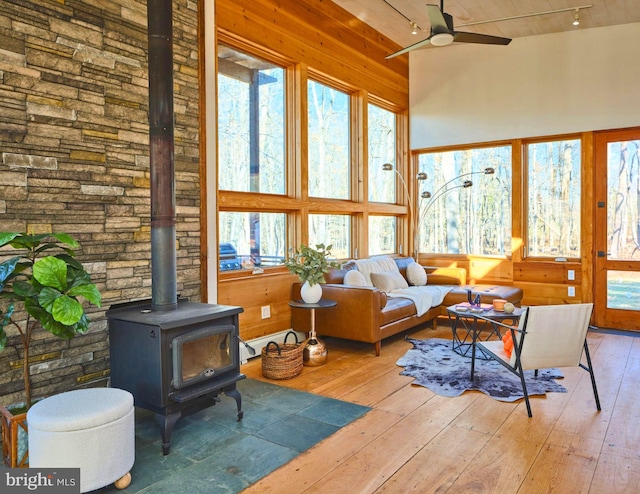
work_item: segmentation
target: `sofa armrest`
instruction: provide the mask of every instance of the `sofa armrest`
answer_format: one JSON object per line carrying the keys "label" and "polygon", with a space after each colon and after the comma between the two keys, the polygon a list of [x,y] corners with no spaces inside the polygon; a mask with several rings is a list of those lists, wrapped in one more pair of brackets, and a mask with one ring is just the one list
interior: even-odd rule
{"label": "sofa armrest", "polygon": [[[323,298],[337,301],[337,306],[315,310],[316,324],[316,331],[320,335],[337,337],[372,343],[380,341],[381,308],[386,302],[386,295],[375,287],[360,287],[337,284],[322,284]],[[292,308],[292,329],[303,331],[310,331],[310,315],[308,310]],[[300,293],[301,283],[294,283],[292,287],[292,299],[300,299]]]}
{"label": "sofa armrest", "polygon": [[466,271],[464,268],[450,267],[440,267],[424,266],[427,276],[428,284],[449,285],[462,285],[466,284]]}

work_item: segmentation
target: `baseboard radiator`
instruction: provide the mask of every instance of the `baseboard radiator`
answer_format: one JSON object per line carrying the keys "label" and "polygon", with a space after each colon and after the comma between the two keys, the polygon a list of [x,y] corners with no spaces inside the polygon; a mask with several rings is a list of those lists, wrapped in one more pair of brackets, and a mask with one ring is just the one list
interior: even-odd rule
{"label": "baseboard radiator", "polygon": [[[246,363],[251,358],[257,357],[261,355],[262,350],[270,341],[274,341],[279,344],[283,342],[287,333],[293,330],[285,330],[280,332],[271,334],[258,338],[246,341],[250,346],[254,348],[256,352],[255,356],[250,355],[246,347],[241,343],[239,344],[240,354],[239,354],[241,363]],[[299,342],[304,342],[308,336],[303,332],[295,331]],[[289,343],[293,343],[296,341],[291,335],[287,341]]]}

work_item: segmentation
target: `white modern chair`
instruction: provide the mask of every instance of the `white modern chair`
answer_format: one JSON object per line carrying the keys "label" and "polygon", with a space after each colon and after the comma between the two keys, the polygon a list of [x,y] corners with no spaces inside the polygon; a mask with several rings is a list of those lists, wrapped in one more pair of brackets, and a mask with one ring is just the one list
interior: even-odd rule
{"label": "white modern chair", "polygon": [[[601,410],[598,393],[586,337],[593,306],[593,303],[573,304],[528,307],[522,315],[517,327],[511,326],[495,321],[490,322],[510,331],[514,344],[510,358],[505,351],[503,342],[499,340],[476,342],[477,347],[520,378],[529,418],[532,414],[524,374],[524,370],[535,370],[558,367],[573,367],[578,366],[589,372],[591,379],[597,410]],[[580,362],[584,351],[586,364]]]}

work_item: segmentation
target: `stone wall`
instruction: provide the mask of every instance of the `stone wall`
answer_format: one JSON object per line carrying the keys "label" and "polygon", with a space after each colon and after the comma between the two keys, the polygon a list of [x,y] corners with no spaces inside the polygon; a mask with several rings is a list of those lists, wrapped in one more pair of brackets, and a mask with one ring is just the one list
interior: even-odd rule
{"label": "stone wall", "polygon": [[[109,360],[107,323],[104,314],[112,303],[151,297],[147,42],[146,2],[133,0],[106,1],[84,0],[2,0],[0,7],[0,231],[63,232],[71,234],[81,245],[75,255],[87,268],[103,296],[103,308],[89,312],[92,323],[89,333],[65,342],[44,331],[38,332],[31,347],[34,397],[88,385],[103,384],[108,377]],[[199,97],[198,74],[198,1],[174,0],[174,42],[175,158],[176,177],[178,293],[193,300],[200,300]],[[0,405],[17,401],[22,395],[21,351],[17,335],[9,330],[9,345],[0,355]]]}

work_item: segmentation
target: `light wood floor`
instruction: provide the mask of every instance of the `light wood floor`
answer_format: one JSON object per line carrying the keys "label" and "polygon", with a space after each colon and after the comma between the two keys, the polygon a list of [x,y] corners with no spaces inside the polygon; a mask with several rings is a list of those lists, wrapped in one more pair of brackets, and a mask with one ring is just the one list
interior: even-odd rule
{"label": "light wood floor", "polygon": [[[412,378],[400,375],[401,369],[394,364],[412,345],[400,335],[384,340],[380,357],[374,357],[373,346],[328,338],[329,358],[323,367],[305,367],[301,376],[277,384],[372,407],[371,411],[247,489],[244,493],[446,493],[640,493],[640,338],[593,331],[588,336],[602,407],[601,413],[596,410],[588,373],[578,368],[564,369],[563,384],[569,392],[531,398],[533,417],[528,419],[523,401],[512,403],[499,402],[478,392],[467,392],[456,398],[441,397],[422,387],[411,384]],[[451,337],[450,328],[441,325],[436,331],[426,328],[407,332],[412,338]],[[243,365],[242,370],[249,378],[262,379],[260,358],[256,358]]]}

